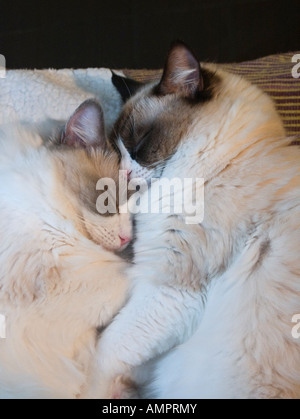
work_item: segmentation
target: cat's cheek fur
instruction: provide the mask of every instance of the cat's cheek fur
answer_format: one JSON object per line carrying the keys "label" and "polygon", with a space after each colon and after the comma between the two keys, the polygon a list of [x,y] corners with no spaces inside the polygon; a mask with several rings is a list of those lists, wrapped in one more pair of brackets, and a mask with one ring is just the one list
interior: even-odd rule
{"label": "cat's cheek fur", "polygon": [[126,211],[126,203],[124,206],[124,213],[120,213],[108,215],[104,217],[101,217],[102,219],[101,223],[99,223],[99,215],[89,213],[84,216],[86,228],[93,241],[105,248],[105,249],[113,251],[120,251],[125,247],[122,243],[122,238],[126,238],[129,242],[132,238],[132,224],[130,212]]}

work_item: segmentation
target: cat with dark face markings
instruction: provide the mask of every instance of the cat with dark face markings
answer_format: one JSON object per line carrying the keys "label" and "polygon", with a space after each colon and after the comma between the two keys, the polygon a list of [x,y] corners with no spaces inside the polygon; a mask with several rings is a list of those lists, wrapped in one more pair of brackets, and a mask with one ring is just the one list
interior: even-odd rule
{"label": "cat with dark face markings", "polygon": [[0,312],[6,319],[6,339],[0,339],[0,398],[77,398],[86,381],[90,363],[94,353],[98,328],[105,327],[122,306],[126,298],[128,283],[125,273],[128,263],[114,252],[123,250],[132,237],[131,216],[118,210],[115,214],[99,214],[96,209],[97,196],[102,192],[95,189],[99,179],[111,178],[118,187],[120,169],[131,170],[127,155],[125,166],[118,153],[110,150],[105,136],[103,114],[100,105],[92,100],[87,100],[74,112],[57,144],[44,146],[39,135],[21,127],[5,127],[0,133],[0,215],[1,242],[0,247]]}
{"label": "cat with dark face markings", "polygon": [[[91,383],[85,394],[89,397],[127,397],[125,379],[133,376],[133,370],[151,361],[152,378],[143,395],[158,398],[300,398],[300,342],[291,335],[293,315],[300,313],[300,147],[291,146],[271,99],[257,87],[238,76],[227,73],[213,65],[200,65],[191,50],[180,41],[172,46],[160,81],[141,86],[129,97],[115,126],[116,138],[121,138],[133,158],[143,166],[152,168],[156,175],[170,178],[204,178],[204,219],[197,224],[187,225],[184,213],[158,214],[150,213],[136,215],[137,239],[135,243],[135,264],[128,272],[133,284],[130,300],[103,334],[99,343]],[[113,81],[125,99],[129,82],[114,75]]]}

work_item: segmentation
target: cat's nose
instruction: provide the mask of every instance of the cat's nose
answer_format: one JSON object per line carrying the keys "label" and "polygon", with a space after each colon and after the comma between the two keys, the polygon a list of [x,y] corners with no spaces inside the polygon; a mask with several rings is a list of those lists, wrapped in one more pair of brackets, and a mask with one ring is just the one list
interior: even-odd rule
{"label": "cat's nose", "polygon": [[119,235],[119,237],[121,241],[121,246],[123,246],[130,242],[131,240],[131,238],[127,236],[123,236]]}

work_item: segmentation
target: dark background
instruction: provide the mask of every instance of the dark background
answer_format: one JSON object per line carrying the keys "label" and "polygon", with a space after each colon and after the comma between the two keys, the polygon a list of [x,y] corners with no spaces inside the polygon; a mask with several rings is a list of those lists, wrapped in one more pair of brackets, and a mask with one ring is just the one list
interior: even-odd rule
{"label": "dark background", "polygon": [[49,1],[0,0],[0,54],[6,55],[7,68],[56,68],[71,67],[156,68],[162,67],[167,49],[172,40],[179,38],[191,45],[201,60],[211,60],[221,62],[232,62],[252,59],[274,53],[300,50],[300,0],[148,0],[97,0]]}

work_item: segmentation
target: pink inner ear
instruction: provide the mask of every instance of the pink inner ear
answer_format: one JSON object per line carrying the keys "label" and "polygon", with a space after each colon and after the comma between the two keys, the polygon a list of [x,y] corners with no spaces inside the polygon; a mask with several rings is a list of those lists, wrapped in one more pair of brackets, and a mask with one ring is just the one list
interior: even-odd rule
{"label": "pink inner ear", "polygon": [[70,118],[66,126],[65,133],[62,139],[62,143],[76,148],[97,147],[99,146],[106,147],[106,138],[105,134],[103,112],[100,104],[93,100],[88,100],[79,106]]}
{"label": "pink inner ear", "polygon": [[191,50],[181,42],[175,44],[171,49],[168,56],[163,75],[159,88],[161,94],[181,93],[185,96],[193,96],[198,92],[203,90],[204,86],[203,79],[199,62]]}

